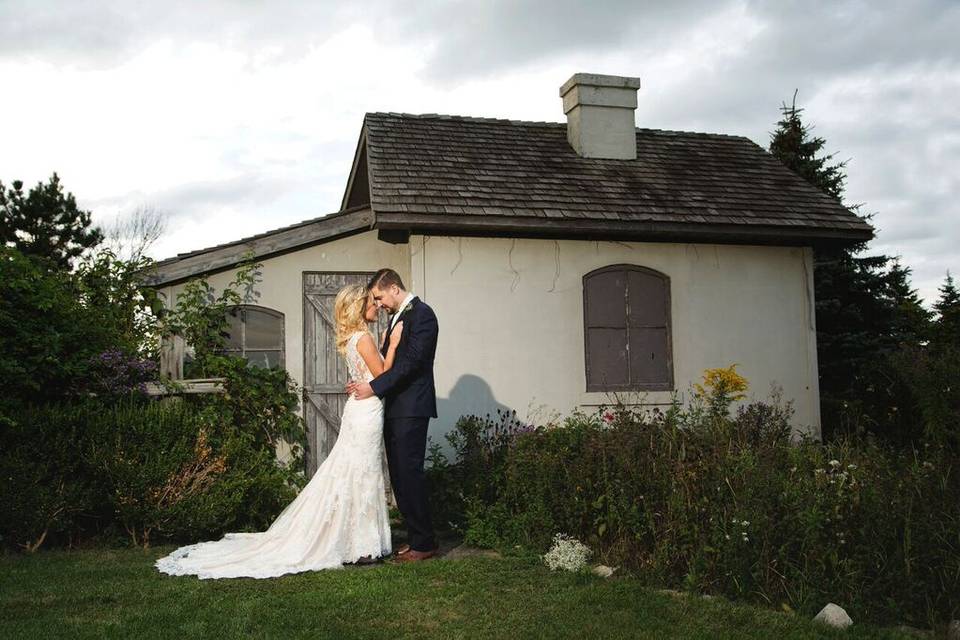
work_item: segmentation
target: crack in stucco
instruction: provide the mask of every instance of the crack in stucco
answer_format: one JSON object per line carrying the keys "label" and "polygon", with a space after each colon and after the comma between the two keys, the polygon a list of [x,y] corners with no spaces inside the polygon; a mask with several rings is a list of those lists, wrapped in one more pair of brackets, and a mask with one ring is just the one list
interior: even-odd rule
{"label": "crack in stucco", "polygon": [[511,244],[510,248],[508,252],[508,263],[510,269],[514,275],[514,279],[511,285],[511,292],[515,291],[515,288],[520,278],[520,272],[516,270],[512,262],[512,256],[516,243],[516,238],[513,238]]}
{"label": "crack in stucco", "polygon": [[556,285],[560,275],[560,247],[559,242],[555,240],[554,242],[555,248],[555,272],[553,282],[551,288],[547,291],[552,292],[556,291]]}

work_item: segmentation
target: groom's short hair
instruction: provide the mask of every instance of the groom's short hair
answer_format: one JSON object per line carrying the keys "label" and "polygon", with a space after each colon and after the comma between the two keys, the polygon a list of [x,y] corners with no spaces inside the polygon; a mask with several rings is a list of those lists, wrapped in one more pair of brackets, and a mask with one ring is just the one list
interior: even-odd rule
{"label": "groom's short hair", "polygon": [[376,287],[382,289],[396,284],[402,291],[406,289],[398,273],[392,269],[388,268],[383,268],[376,272],[367,285],[367,289],[371,290]]}

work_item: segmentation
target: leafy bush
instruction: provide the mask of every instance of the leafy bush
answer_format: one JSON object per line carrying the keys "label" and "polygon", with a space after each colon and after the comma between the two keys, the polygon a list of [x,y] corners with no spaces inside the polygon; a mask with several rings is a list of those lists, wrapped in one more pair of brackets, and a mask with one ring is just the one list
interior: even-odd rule
{"label": "leafy bush", "polygon": [[4,485],[0,495],[0,540],[7,546],[33,551],[40,547],[45,541],[62,538],[69,544],[81,526],[84,515],[90,512],[96,500],[91,483],[92,479],[78,453],[83,436],[83,428],[74,418],[74,411],[62,410],[21,413],[14,417],[0,415],[0,481]]}
{"label": "leafy bush", "polygon": [[[264,530],[306,483],[300,470],[304,434],[294,409],[297,395],[285,371],[247,368],[244,361],[231,357],[220,364],[228,375],[227,394],[185,400],[152,401],[135,398],[85,398],[66,403],[24,407],[18,415],[0,420],[0,471],[6,487],[0,498],[0,535],[5,546],[33,550],[43,544],[72,544],[100,537],[107,539],[125,534],[133,544],[148,546],[157,539],[187,541],[218,538],[226,531]],[[277,464],[275,444],[281,435],[294,444],[292,462],[286,466]],[[235,403],[224,397],[229,394],[239,400]]]}
{"label": "leafy bush", "polygon": [[468,541],[505,548],[519,545],[539,553],[549,548],[554,532],[564,532],[588,543],[603,564],[625,566],[651,583],[763,602],[773,606],[814,613],[827,601],[842,602],[853,615],[880,620],[928,622],[956,617],[960,607],[960,480],[954,453],[936,444],[908,451],[894,449],[873,439],[841,439],[825,445],[801,437],[792,443],[789,424],[793,407],[775,389],[769,401],[745,404],[730,416],[729,405],[737,390],[726,383],[733,377],[708,375],[706,385],[687,408],[675,403],[665,412],[640,412],[621,405],[595,414],[575,413],[561,423],[494,439],[478,418],[462,418],[451,440],[475,443],[469,447],[454,447],[459,459],[444,470],[449,478],[474,478],[463,485],[462,507]]}

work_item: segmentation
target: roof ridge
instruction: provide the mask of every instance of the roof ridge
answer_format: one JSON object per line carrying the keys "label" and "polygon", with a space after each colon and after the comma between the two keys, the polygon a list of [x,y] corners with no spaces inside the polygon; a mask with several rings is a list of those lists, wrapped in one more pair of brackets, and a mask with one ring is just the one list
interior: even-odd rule
{"label": "roof ridge", "polygon": [[467,116],[455,114],[448,114],[430,113],[416,114],[404,112],[367,112],[364,116],[383,116],[430,120],[454,120],[470,122],[497,124],[536,125],[544,126],[565,127],[567,123],[546,121],[528,121],[502,118],[471,116]]}
{"label": "roof ridge", "polygon": [[[560,128],[566,128],[567,124],[563,122],[523,120],[476,116],[467,116],[455,114],[424,113],[418,114],[404,112],[366,112],[364,118],[372,116],[401,118],[423,120],[448,120],[489,124],[503,124],[533,126],[546,126]],[[635,127],[635,131],[639,133],[711,137],[752,140],[744,135],[728,134],[711,132],[691,131],[642,127]]]}

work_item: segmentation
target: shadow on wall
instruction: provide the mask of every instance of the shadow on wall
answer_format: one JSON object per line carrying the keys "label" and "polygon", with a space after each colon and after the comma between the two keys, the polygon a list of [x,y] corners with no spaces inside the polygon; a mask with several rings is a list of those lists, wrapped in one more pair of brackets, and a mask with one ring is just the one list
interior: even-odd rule
{"label": "shadow on wall", "polygon": [[447,398],[437,398],[438,418],[431,420],[428,432],[430,443],[439,443],[445,456],[452,462],[452,451],[445,437],[446,433],[452,430],[461,416],[473,414],[483,417],[487,414],[496,419],[498,409],[503,412],[510,412],[512,409],[496,400],[489,384],[477,375],[465,374],[458,379]]}

